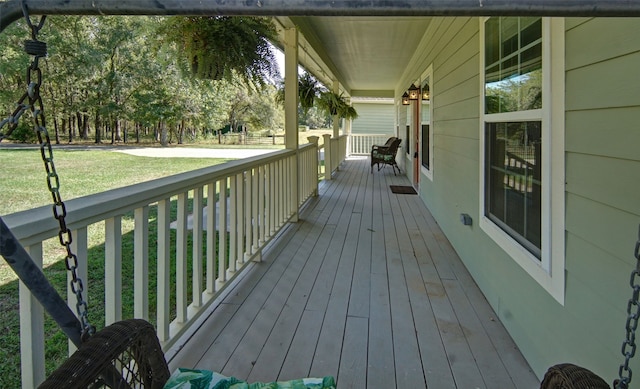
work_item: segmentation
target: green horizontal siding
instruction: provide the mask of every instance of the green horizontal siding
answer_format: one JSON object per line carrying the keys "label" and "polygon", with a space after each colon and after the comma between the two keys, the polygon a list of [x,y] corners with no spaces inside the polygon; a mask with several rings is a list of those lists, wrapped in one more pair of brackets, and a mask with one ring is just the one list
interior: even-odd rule
{"label": "green horizontal siding", "polygon": [[[640,221],[640,151],[640,85],[638,74],[640,67],[640,19],[566,19],[565,152],[566,227],[565,306],[561,305],[509,257],[477,225],[480,212],[479,195],[480,147],[479,18],[434,18],[414,62],[408,66],[406,80],[416,80],[428,66],[433,65],[432,93],[434,144],[433,181],[422,176],[420,184],[421,196],[537,375],[541,377],[549,366],[563,362],[572,362],[589,368],[611,383],[621,362],[620,347],[623,339],[627,300],[630,296],[629,273],[636,264],[632,254]],[[461,212],[472,214],[475,223],[470,227],[464,226],[458,220]],[[633,370],[640,368],[640,357],[632,363]]]}
{"label": "green horizontal siding", "polygon": [[639,120],[640,116],[640,106],[607,108],[566,112],[566,128],[565,135],[567,152],[576,153],[631,160],[638,158],[638,147],[640,140]]}
{"label": "green horizontal siding", "polygon": [[393,103],[366,103],[354,102],[353,107],[357,110],[358,116],[352,123],[351,132],[355,134],[395,134],[395,108]]}

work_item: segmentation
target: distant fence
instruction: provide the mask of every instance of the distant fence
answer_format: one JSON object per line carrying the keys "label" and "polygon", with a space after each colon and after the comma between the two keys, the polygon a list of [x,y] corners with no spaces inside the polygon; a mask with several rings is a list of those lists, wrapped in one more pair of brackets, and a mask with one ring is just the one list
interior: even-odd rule
{"label": "distant fence", "polygon": [[219,136],[218,139],[220,144],[254,145],[285,145],[285,139],[284,135],[266,135],[247,133],[227,133]]}
{"label": "distant fence", "polygon": [[391,135],[389,134],[350,134],[349,155],[366,155],[370,154],[372,145],[380,145],[384,144]]}

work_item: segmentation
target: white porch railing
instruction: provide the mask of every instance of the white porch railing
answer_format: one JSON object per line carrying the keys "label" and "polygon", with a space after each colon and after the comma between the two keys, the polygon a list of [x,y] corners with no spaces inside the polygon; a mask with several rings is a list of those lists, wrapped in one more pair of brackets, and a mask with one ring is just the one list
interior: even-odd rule
{"label": "white porch railing", "polygon": [[391,135],[387,134],[350,134],[349,155],[369,155],[371,151],[371,147],[374,145],[380,145],[384,144]]}
{"label": "white porch railing", "polygon": [[339,170],[340,164],[346,159],[347,153],[347,145],[348,135],[342,135],[337,138],[331,138],[331,135],[325,133],[324,138],[324,156],[325,176],[325,180],[330,180],[333,172]]}
{"label": "white porch railing", "polygon": [[[123,318],[123,262],[133,263],[133,285],[124,287],[133,288],[133,317],[155,321],[158,336],[165,352],[185,334],[231,280],[252,260],[259,260],[263,248],[297,212],[300,206],[318,191],[318,145],[309,144],[300,147],[298,152],[291,150],[277,151],[264,156],[253,157],[67,201],[67,225],[73,232],[73,247],[78,256],[80,277],[84,280],[85,296],[92,287],[88,282],[87,255],[90,250],[86,233],[91,225],[104,221],[104,256],[105,270],[104,323],[108,325]],[[45,379],[43,310],[21,283],[20,300],[22,384],[24,388],[35,387]],[[51,206],[39,208],[4,216],[4,221],[37,263],[42,264],[44,240],[58,236],[58,223],[51,215]],[[123,250],[123,220],[133,218],[133,249]],[[149,290],[151,262],[157,263],[156,290]],[[157,225],[157,250],[150,250],[150,225]],[[89,301],[90,320],[95,323],[101,320],[91,316],[92,308],[104,302],[94,299]],[[150,312],[150,294],[155,294],[157,301],[155,312]],[[75,295],[69,290],[69,305],[75,313]],[[171,224],[175,219],[176,231],[172,233]],[[300,178],[295,188],[295,174]],[[188,294],[188,282],[193,292]]]}

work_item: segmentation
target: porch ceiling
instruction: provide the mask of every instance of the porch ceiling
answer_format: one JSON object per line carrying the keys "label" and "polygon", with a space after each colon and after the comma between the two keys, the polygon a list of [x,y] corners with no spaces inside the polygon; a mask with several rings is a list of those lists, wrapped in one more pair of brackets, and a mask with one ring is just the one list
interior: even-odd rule
{"label": "porch ceiling", "polygon": [[393,97],[407,64],[421,41],[432,18],[427,17],[356,17],[311,16],[305,17],[278,18],[283,27],[296,26],[300,31],[299,46],[299,61],[302,66],[327,86],[331,88],[332,80],[338,80],[342,91],[351,96],[384,97]]}

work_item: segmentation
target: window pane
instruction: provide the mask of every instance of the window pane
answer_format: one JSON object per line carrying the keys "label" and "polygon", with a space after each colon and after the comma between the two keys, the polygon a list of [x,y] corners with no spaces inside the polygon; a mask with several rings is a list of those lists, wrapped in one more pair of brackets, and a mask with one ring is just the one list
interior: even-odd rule
{"label": "window pane", "polygon": [[506,57],[514,53],[518,50],[519,44],[519,19],[512,17],[503,17],[499,19],[501,24],[500,29],[500,38],[502,49],[501,58]]}
{"label": "window pane", "polygon": [[421,162],[423,167],[429,169],[430,150],[429,149],[429,135],[430,127],[427,123],[422,125],[421,144],[421,150],[422,158]]}
{"label": "window pane", "polygon": [[491,18],[486,22],[485,27],[485,67],[488,67],[495,63],[499,61],[500,57],[499,30],[500,23],[498,18]]}
{"label": "window pane", "polygon": [[406,153],[409,154],[410,154],[409,140],[410,140],[410,125],[406,125],[405,135],[406,143]]}
{"label": "window pane", "polygon": [[485,211],[486,216],[499,225],[509,234],[540,259],[541,236],[541,122],[537,121],[528,122],[486,123],[486,164],[487,170],[486,174],[485,193],[486,200]]}
{"label": "window pane", "polygon": [[542,22],[541,18],[523,17],[521,20],[521,31],[522,29],[520,47],[525,47],[541,39],[542,33]]}
{"label": "window pane", "polygon": [[[491,31],[484,34],[488,40],[485,44],[485,54],[487,58],[485,66],[485,114],[512,112],[535,109],[540,109],[542,105],[541,80],[542,59],[541,18],[523,18],[503,17],[487,19],[486,25]],[[494,57],[499,50],[499,58]],[[499,42],[499,49],[494,46]],[[495,33],[500,35],[496,40]]]}

